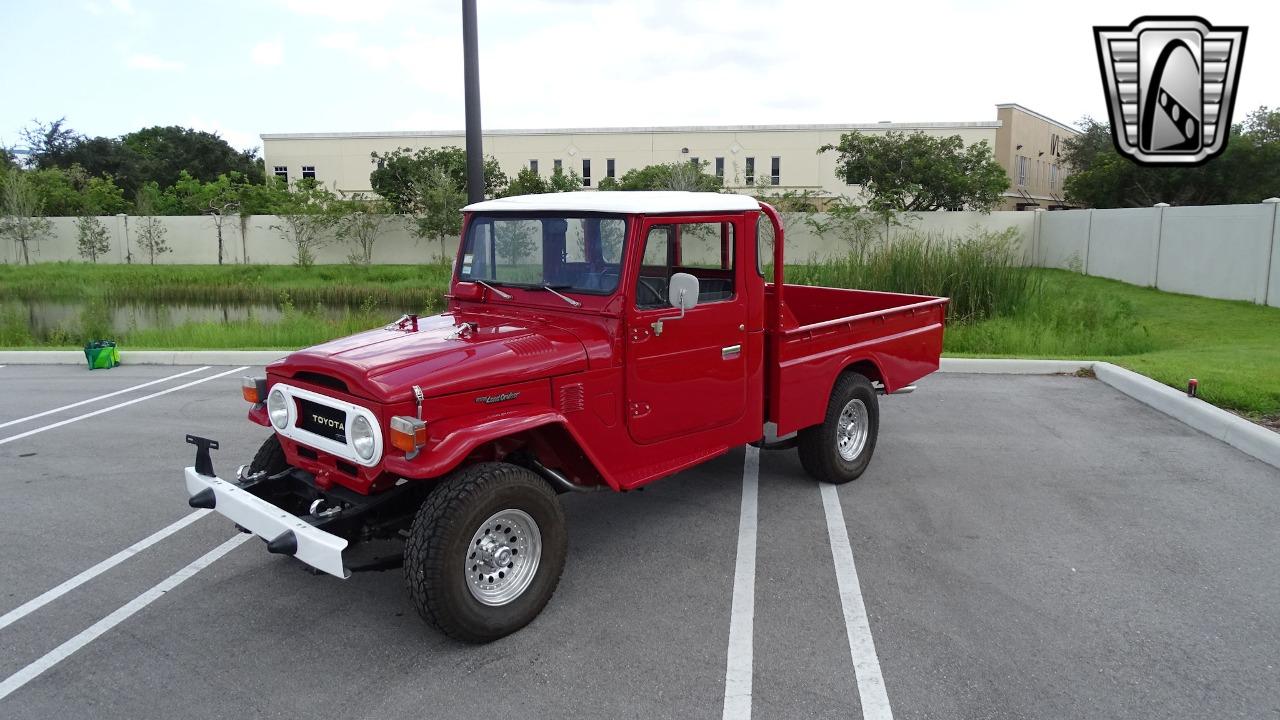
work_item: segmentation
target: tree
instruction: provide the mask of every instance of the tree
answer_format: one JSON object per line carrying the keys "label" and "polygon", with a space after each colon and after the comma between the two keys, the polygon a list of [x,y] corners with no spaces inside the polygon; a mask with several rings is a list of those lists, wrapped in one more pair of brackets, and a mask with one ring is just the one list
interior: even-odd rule
{"label": "tree", "polygon": [[1141,167],[1115,150],[1109,125],[1086,117],[1081,122],[1083,133],[1064,142],[1064,164],[1072,171],[1063,184],[1068,200],[1081,205],[1098,208],[1148,206],[1161,202],[1177,205],[1245,204],[1280,195],[1280,113],[1264,106],[1249,114],[1244,122],[1232,126],[1225,151],[1212,161],[1196,167]]}
{"label": "tree", "polygon": [[822,146],[818,152],[838,151],[836,176],[847,183],[861,186],[867,197],[866,204],[872,211],[989,210],[1000,202],[1002,194],[1010,185],[1005,169],[996,162],[989,145],[984,140],[966,147],[961,136],[938,137],[919,132],[909,134],[891,131],[881,135],[868,135],[857,132],[842,135],[840,144]]}
{"label": "tree", "polygon": [[720,191],[724,184],[719,177],[705,172],[706,160],[696,164],[690,161],[655,165],[632,169],[624,174],[618,182],[606,184],[602,181],[598,189],[641,190],[678,190],[701,191]]}
{"label": "tree", "polygon": [[49,123],[43,123],[38,120],[33,120],[34,125],[23,129],[20,134],[29,149],[28,160],[29,165],[37,169],[70,166],[65,157],[83,138],[66,125],[66,118],[62,117]]}
{"label": "tree", "polygon": [[271,226],[279,232],[282,239],[292,244],[295,249],[295,264],[302,268],[309,268],[315,263],[315,251],[330,241],[328,234],[338,220],[334,205],[335,196],[323,186],[311,180],[303,180],[280,191],[278,203],[274,210],[279,219],[278,223]]}
{"label": "tree", "polygon": [[90,215],[78,217],[76,221],[77,235],[77,250],[80,255],[95,264],[99,256],[109,251],[108,231],[98,218]]}
{"label": "tree", "polygon": [[139,216],[135,233],[136,245],[147,254],[150,264],[155,265],[156,256],[172,251],[166,241],[167,228],[154,216],[159,190],[154,182],[145,185],[138,191],[135,201],[135,211]]}
{"label": "tree", "polygon": [[184,170],[179,173],[179,180],[170,188],[166,189],[162,197],[162,204],[165,214],[207,215],[211,218],[216,232],[218,264],[223,264],[224,252],[224,231],[230,218],[238,215],[248,188],[249,180],[239,172],[220,175],[212,182],[202,182]]}
{"label": "tree", "polygon": [[[415,215],[423,214],[420,205],[424,187],[435,182],[439,173],[445,175],[465,200],[467,183],[466,156],[462,149],[453,146],[436,149],[424,148],[414,151],[407,148],[400,148],[385,154],[371,153],[371,159],[377,166],[370,176],[371,188],[391,204],[397,212]],[[509,181],[494,158],[487,157],[484,163],[485,197],[501,196]]]}
{"label": "tree", "polygon": [[355,250],[348,255],[350,263],[367,265],[371,264],[374,244],[385,228],[395,217],[386,201],[379,198],[368,198],[359,192],[350,197],[335,202],[337,217],[335,237],[342,242],[349,242],[355,245]]}
{"label": "tree", "polygon": [[177,126],[155,126],[126,134],[120,138],[120,143],[141,159],[146,181],[155,181],[163,188],[178,182],[182,170],[201,181],[213,182],[221,175],[237,171],[251,182],[262,182],[262,169],[256,158],[257,149],[239,151],[216,134]]}
{"label": "tree", "polygon": [[123,190],[115,184],[111,177],[105,175],[96,177],[91,176],[77,164],[66,169],[55,167],[29,171],[28,178],[40,197],[45,214],[50,216],[67,217],[86,215],[113,215],[128,210]]}
{"label": "tree", "polygon": [[50,220],[42,216],[42,210],[39,196],[35,191],[27,177],[27,172],[15,169],[5,172],[0,181],[0,236],[11,238],[20,247],[24,264],[30,265],[30,245],[51,236]]}
{"label": "tree", "polygon": [[509,196],[577,191],[582,189],[582,179],[577,173],[572,171],[566,175],[562,168],[556,168],[548,179],[544,179],[540,174],[527,167],[521,169],[517,175],[506,188],[504,195]]}
{"label": "tree", "polygon": [[445,247],[446,237],[456,237],[461,232],[462,216],[460,210],[465,201],[465,194],[442,167],[437,167],[419,180],[414,186],[418,193],[412,204],[415,208],[416,234],[423,238],[437,238],[440,244],[440,259],[448,258]]}
{"label": "tree", "polygon": [[256,149],[244,151],[237,150],[216,134],[174,126],[145,128],[117,138],[83,136],[68,127],[64,117],[51,123],[34,121],[34,125],[21,131],[25,141],[31,148],[30,165],[38,169],[82,167],[87,175],[94,177],[108,175],[129,195],[133,195],[149,181],[164,189],[178,182],[181,171],[186,170],[192,177],[205,182],[214,181],[219,175],[239,172],[251,182],[263,182],[263,167]]}

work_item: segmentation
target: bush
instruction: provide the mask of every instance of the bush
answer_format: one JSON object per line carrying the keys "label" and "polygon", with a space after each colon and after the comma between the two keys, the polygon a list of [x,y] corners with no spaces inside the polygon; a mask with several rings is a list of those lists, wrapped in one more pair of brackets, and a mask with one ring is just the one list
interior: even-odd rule
{"label": "bush", "polygon": [[952,240],[939,235],[911,232],[895,238],[892,242],[854,244],[850,256],[807,265],[788,265],[787,280],[793,283],[950,297],[948,321],[961,323],[1011,315],[1032,305],[1040,290],[1040,280],[1022,266],[1016,230],[1011,228],[1001,232],[977,231],[970,237]]}

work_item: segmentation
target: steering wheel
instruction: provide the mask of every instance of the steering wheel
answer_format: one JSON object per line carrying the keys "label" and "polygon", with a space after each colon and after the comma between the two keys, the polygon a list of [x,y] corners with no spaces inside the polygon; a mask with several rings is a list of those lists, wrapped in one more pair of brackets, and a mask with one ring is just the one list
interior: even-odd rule
{"label": "steering wheel", "polygon": [[660,307],[667,304],[667,299],[664,297],[662,292],[652,285],[650,280],[641,276],[638,280],[638,287],[648,292],[654,298],[654,302],[646,302],[638,297],[637,299],[643,307]]}

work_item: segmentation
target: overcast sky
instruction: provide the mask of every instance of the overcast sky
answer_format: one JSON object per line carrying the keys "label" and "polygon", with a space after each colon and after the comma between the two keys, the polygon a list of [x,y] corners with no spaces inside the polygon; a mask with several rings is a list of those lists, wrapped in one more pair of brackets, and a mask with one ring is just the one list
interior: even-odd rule
{"label": "overcast sky", "polygon": [[[923,2],[647,0],[479,0],[483,119],[485,128],[995,120],[996,103],[1016,102],[1066,123],[1106,114],[1090,26],[1125,25],[1144,12],[1202,15],[1213,24],[1250,26],[1235,118],[1263,104],[1280,105],[1280,4],[1259,2]],[[217,132],[238,148],[259,147],[259,133],[457,129],[463,126],[460,0],[222,0],[202,3],[170,0],[0,0],[0,20],[6,53],[0,72],[0,144],[13,145],[30,120],[65,117],[72,128],[87,135],[118,135],[144,126],[177,124]]]}

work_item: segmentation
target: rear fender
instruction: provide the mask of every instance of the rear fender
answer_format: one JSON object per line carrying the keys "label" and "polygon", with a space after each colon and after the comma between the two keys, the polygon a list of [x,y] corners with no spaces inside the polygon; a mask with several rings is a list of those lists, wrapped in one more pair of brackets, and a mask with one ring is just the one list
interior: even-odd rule
{"label": "rear fender", "polygon": [[520,449],[534,449],[543,463],[560,469],[588,484],[603,482],[617,490],[619,485],[600,471],[603,466],[560,413],[547,407],[514,408],[501,413],[487,413],[453,417],[428,424],[428,444],[411,460],[407,460],[401,452],[393,449],[384,457],[383,466],[387,472],[404,478],[423,479],[436,478],[448,474],[474,455],[486,460],[496,460]]}

